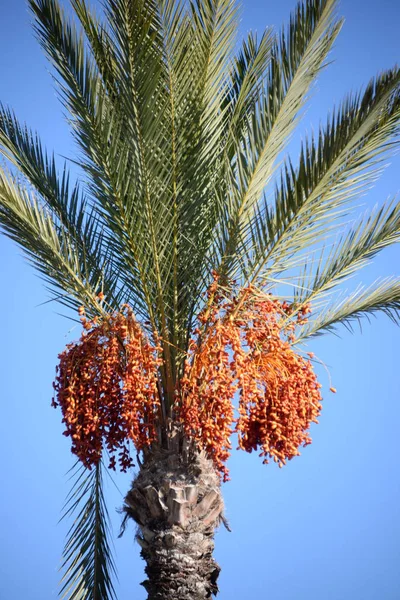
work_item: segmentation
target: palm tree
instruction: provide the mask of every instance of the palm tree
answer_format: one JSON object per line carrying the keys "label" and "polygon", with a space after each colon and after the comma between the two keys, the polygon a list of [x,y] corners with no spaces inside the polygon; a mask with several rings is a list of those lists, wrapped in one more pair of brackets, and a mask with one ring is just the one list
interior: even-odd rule
{"label": "palm tree", "polygon": [[[395,148],[400,116],[400,71],[396,68],[377,75],[360,93],[347,96],[315,134],[304,138],[297,163],[283,154],[342,23],[336,16],[336,0],[303,0],[292,14],[289,26],[278,34],[267,28],[261,38],[252,33],[237,44],[238,4],[232,0],[105,0],[100,18],[81,0],[70,0],[75,17],[68,16],[56,0],[29,0],[37,37],[53,65],[59,89],[79,151],[76,161],[83,173],[78,182],[44,150],[37,134],[20,124],[10,109],[0,108],[0,149],[8,164],[0,172],[0,222],[4,233],[17,242],[44,278],[55,300],[79,312],[87,333],[62,354],[55,387],[73,449],[84,464],[77,463],[75,483],[66,505],[66,514],[77,514],[65,545],[62,597],[103,600],[114,599],[113,577],[115,568],[110,547],[103,483],[106,451],[119,451],[122,468],[130,466],[126,443],[131,438],[140,452],[138,473],[125,499],[125,519],[133,518],[146,567],[148,599],[202,599],[216,593],[219,568],[212,557],[214,530],[224,519],[220,480],[227,476],[224,464],[229,450],[234,392],[239,388],[239,445],[246,450],[261,449],[264,456],[282,464],[297,454],[299,445],[309,443],[306,430],[319,411],[319,393],[309,360],[300,355],[301,345],[310,338],[381,310],[398,323],[400,307],[400,280],[387,278],[345,296],[334,294],[343,282],[400,237],[400,206],[393,200],[348,226],[344,217],[381,171],[385,157]],[[95,419],[109,418],[101,432],[107,444],[90,433],[82,397],[89,398],[86,365],[97,369],[95,385],[102,404]],[[119,340],[109,378],[117,377],[107,399],[102,377],[111,341]],[[135,424],[108,400],[135,397]],[[282,421],[292,408],[279,406],[282,396],[296,407],[300,430]],[[270,390],[278,391],[274,413],[269,405]],[[132,369],[134,355],[140,370]],[[244,399],[252,388],[252,401]]]}

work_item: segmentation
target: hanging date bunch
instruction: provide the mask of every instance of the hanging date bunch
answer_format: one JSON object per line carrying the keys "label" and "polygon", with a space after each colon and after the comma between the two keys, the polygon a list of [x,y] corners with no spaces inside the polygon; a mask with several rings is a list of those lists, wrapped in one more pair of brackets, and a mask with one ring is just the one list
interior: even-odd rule
{"label": "hanging date bunch", "polygon": [[318,423],[318,417],[322,408],[320,388],[310,360],[314,356],[310,352],[306,358],[294,351],[292,344],[295,339],[296,325],[306,323],[310,307],[306,305],[296,310],[294,306],[276,299],[252,296],[249,289],[250,298],[242,314],[244,321],[242,332],[242,348],[236,352],[237,374],[240,383],[239,416],[236,427],[239,437],[239,447],[249,452],[258,449],[266,464],[272,459],[282,467],[287,461],[300,454],[299,448],[312,443],[309,433],[310,423]]}
{"label": "hanging date bunch", "polygon": [[208,304],[198,317],[198,327],[194,330],[195,337],[190,340],[188,353],[184,366],[184,373],[179,383],[177,394],[178,401],[176,411],[178,419],[182,421],[187,436],[198,444],[214,462],[216,468],[221,474],[225,482],[229,479],[225,464],[230,454],[232,427],[234,420],[234,397],[238,388],[234,364],[231,359],[229,351],[234,339],[239,344],[239,328],[230,326],[223,309],[224,301],[218,290],[218,280],[215,276],[214,282],[207,291]]}
{"label": "hanging date bunch", "polygon": [[71,437],[73,453],[89,468],[99,462],[104,446],[109,452],[111,469],[116,467],[116,452],[121,470],[125,471],[133,464],[129,451],[129,441],[133,443],[138,452],[149,446],[156,437],[156,423],[160,408],[156,377],[159,360],[159,347],[154,347],[147,338],[128,305],[124,305],[120,311],[106,316],[99,321],[95,318],[91,320],[86,319],[83,307],[79,309],[84,332],[78,342],[69,344],[60,355],[54,384],[55,394],[52,405],[61,408],[66,429],[64,435]]}
{"label": "hanging date bunch", "polygon": [[[258,449],[266,464],[271,458],[281,466],[300,453],[299,448],[310,443],[309,428],[312,422],[316,422],[322,407],[320,388],[310,360],[312,353],[305,358],[293,350],[296,327],[305,323],[311,308],[307,305],[298,307],[261,293],[252,287],[243,288],[232,296],[222,294],[218,287],[218,276],[214,275],[214,283],[209,287],[207,306],[199,315],[195,337],[191,340],[183,377],[180,383],[177,413],[183,422],[187,435],[193,438],[213,459],[224,480],[229,478],[225,464],[230,452],[232,432],[238,433],[240,448],[250,452]],[[239,396],[238,419],[234,418],[234,398],[237,391]]]}

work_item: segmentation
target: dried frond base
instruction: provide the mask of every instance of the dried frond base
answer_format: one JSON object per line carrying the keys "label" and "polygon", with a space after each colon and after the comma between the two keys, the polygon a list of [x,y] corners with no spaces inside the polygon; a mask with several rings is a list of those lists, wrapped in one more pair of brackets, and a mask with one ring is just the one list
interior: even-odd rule
{"label": "dried frond base", "polygon": [[214,548],[214,534],[223,517],[223,503],[220,487],[220,479],[211,460],[202,453],[193,451],[185,457],[173,451],[160,450],[152,455],[144,464],[125,499],[124,512],[138,524],[139,532],[136,537],[142,549],[141,554],[147,564],[145,569],[148,579],[142,583],[148,593],[148,600],[202,600],[210,598],[218,592],[217,581],[220,569],[212,556]]}

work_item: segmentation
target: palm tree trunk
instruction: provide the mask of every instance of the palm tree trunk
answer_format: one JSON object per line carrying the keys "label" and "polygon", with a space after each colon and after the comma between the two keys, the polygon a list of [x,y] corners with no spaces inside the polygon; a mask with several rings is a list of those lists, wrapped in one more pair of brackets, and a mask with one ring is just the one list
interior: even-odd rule
{"label": "palm tree trunk", "polygon": [[145,570],[148,579],[142,583],[148,593],[148,600],[203,600],[218,592],[217,580],[220,569],[212,556],[214,545],[214,531],[223,518],[223,504],[219,479],[211,461],[197,450],[157,450],[148,455],[125,500],[124,510],[127,518],[131,517],[138,524],[139,528],[136,538],[142,548],[141,555],[147,563]]}

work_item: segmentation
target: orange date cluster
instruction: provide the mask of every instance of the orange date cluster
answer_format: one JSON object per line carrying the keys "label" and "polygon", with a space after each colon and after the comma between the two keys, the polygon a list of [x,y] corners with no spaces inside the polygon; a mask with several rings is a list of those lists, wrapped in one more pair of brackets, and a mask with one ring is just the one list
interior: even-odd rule
{"label": "orange date cluster", "polygon": [[133,442],[138,452],[155,440],[155,423],[160,404],[156,380],[157,369],[160,363],[157,352],[147,339],[129,307],[124,305],[121,311],[108,316],[98,324],[97,319],[89,320],[85,318],[83,308],[79,309],[84,330],[78,343],[70,343],[60,355],[54,384],[55,394],[52,405],[61,407],[66,430],[63,434],[72,438],[72,451],[88,468],[98,463],[102,455],[103,441],[110,455],[110,468],[116,469],[116,452],[121,470],[126,471],[133,463],[129,453],[129,439]]}
{"label": "orange date cluster", "polygon": [[[294,306],[260,294],[250,287],[240,290],[236,298],[227,300],[217,293],[217,279],[208,291],[209,305],[200,315],[197,336],[191,342],[180,389],[180,405],[178,413],[188,433],[213,459],[224,480],[228,480],[228,472],[225,465],[231,445],[230,438],[233,431],[239,435],[239,447],[249,452],[258,449],[266,464],[271,458],[281,466],[299,453],[299,447],[312,443],[308,431],[311,423],[316,422],[322,407],[320,389],[311,362],[292,350],[296,325],[305,323],[310,309],[307,305],[295,310]],[[233,399],[237,391],[239,396],[239,419],[234,419]],[[295,313],[295,321],[288,316]]]}

